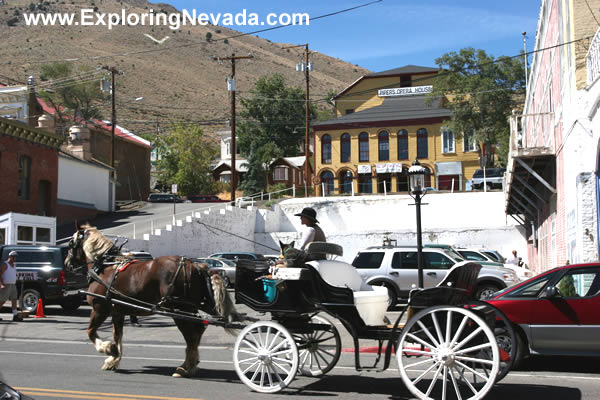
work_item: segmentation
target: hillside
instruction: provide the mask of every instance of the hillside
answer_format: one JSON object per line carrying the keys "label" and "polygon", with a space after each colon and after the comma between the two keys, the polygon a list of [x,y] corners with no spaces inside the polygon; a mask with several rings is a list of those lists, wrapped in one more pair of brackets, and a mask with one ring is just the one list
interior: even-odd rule
{"label": "hillside", "polygon": [[[154,133],[157,120],[163,128],[176,121],[212,121],[205,128],[213,132],[223,127],[222,121],[229,118],[230,106],[226,84],[231,68],[228,62],[217,62],[216,57],[252,54],[255,58],[236,62],[237,92],[238,99],[249,96],[248,92],[259,77],[266,74],[282,73],[290,85],[304,88],[304,74],[295,71],[295,66],[303,55],[303,49],[282,49],[290,44],[274,43],[256,36],[245,36],[218,41],[240,32],[217,26],[184,26],[176,32],[167,27],[133,26],[117,26],[110,30],[105,26],[25,26],[22,14],[32,8],[41,12],[78,12],[82,8],[98,8],[98,12],[120,12],[124,7],[129,13],[163,9],[169,12],[176,11],[169,5],[148,3],[143,0],[129,0],[125,2],[110,0],[59,0],[34,4],[27,0],[0,0],[0,34],[2,38],[0,65],[0,83],[15,84],[9,78],[25,83],[30,75],[38,77],[41,65],[49,60],[57,60],[79,58],[76,64],[94,67],[105,65],[115,66],[125,74],[118,77],[117,101],[118,123],[137,133]],[[314,51],[310,57],[316,68],[311,74],[311,99],[323,98],[329,90],[339,91],[369,71],[341,60]],[[104,101],[104,119],[110,119],[110,102]],[[148,34],[157,39],[170,36],[163,44],[157,44],[143,34]],[[213,40],[207,41],[206,36],[210,31]],[[292,27],[291,29],[310,29],[310,27]],[[13,18],[18,14],[18,22]],[[134,100],[143,97],[141,101]]]}

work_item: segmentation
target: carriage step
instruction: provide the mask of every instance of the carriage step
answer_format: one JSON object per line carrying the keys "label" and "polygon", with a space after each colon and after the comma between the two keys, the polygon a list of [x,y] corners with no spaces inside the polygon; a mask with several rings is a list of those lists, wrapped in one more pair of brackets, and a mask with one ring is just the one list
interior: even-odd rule
{"label": "carriage step", "polygon": [[[398,329],[403,329],[406,324],[405,323],[402,323],[398,324]],[[392,329],[394,326],[394,324],[388,324],[385,326],[389,329]]]}

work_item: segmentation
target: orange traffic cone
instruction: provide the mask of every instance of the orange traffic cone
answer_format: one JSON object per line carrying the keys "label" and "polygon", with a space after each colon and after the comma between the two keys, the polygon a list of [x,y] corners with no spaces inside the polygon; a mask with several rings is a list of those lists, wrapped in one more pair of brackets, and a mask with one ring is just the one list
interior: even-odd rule
{"label": "orange traffic cone", "polygon": [[36,318],[45,318],[43,302],[41,298],[38,301],[37,309],[36,311],[36,315],[33,317]]}

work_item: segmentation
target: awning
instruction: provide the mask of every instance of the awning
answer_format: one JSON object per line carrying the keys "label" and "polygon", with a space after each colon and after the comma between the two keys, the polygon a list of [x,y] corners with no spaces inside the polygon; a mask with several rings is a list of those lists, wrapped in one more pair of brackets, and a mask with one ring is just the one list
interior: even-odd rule
{"label": "awning", "polygon": [[521,224],[528,225],[532,222],[537,225],[537,220],[539,211],[546,208],[556,191],[556,158],[553,149],[546,147],[514,148],[509,157],[505,179],[505,194],[506,214],[512,217]]}

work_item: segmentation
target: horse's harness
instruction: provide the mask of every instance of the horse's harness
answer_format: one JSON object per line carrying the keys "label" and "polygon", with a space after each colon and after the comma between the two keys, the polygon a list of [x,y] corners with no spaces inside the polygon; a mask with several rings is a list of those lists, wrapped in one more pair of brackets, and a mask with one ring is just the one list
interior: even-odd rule
{"label": "horse's harness", "polygon": [[[109,250],[95,259],[91,268],[88,269],[88,284],[94,281],[98,282],[107,289],[106,299],[110,301],[111,295],[116,295],[127,298],[129,297],[119,292],[113,287],[117,277],[124,268],[125,265],[136,260],[125,258],[120,261],[114,261],[120,254],[119,248],[114,244]],[[181,272],[183,275],[183,299],[187,299],[191,291],[191,282],[192,268],[189,269],[189,275],[185,266],[188,259],[184,257],[180,257],[177,269],[171,278],[168,285],[167,292],[154,307],[155,308],[165,305],[173,300],[172,295],[175,288],[175,282]],[[216,303],[212,289],[210,276],[208,272],[201,268],[196,268],[207,287],[207,293],[211,302],[210,307],[213,311],[216,309]],[[117,265],[114,273],[109,283],[105,283],[100,276],[109,265]],[[68,246],[73,249],[81,245],[86,231],[78,231],[76,240],[71,239]]]}

